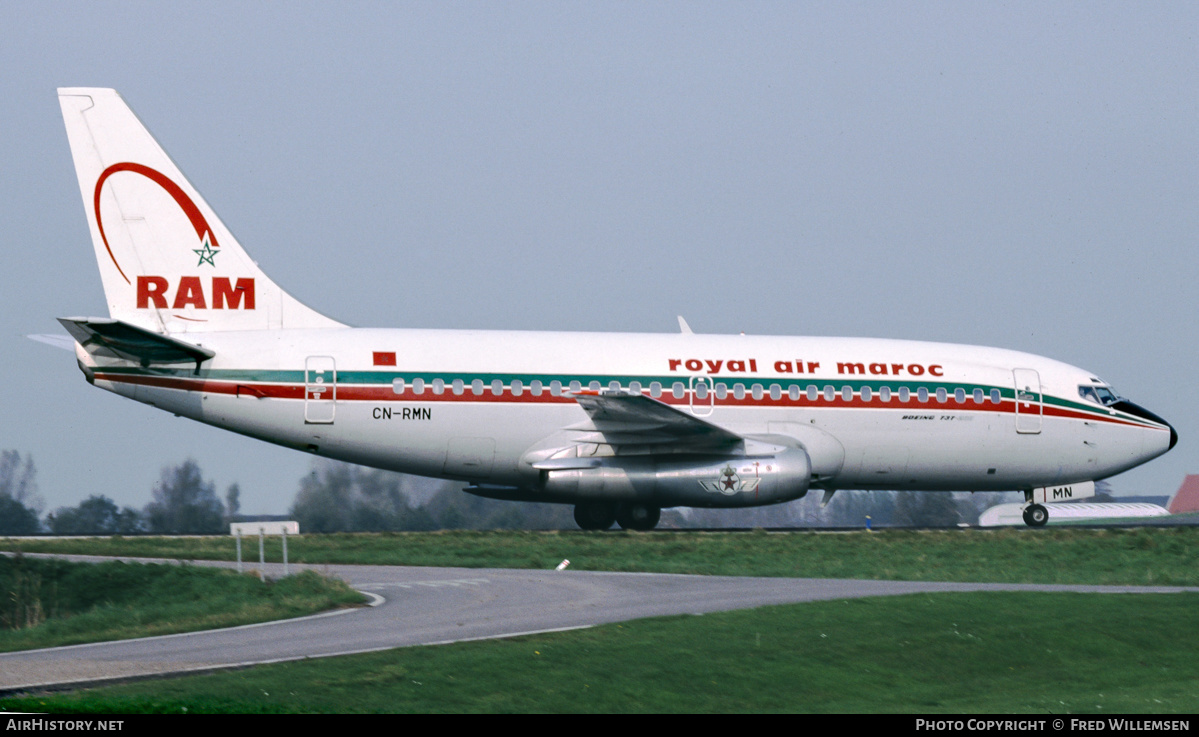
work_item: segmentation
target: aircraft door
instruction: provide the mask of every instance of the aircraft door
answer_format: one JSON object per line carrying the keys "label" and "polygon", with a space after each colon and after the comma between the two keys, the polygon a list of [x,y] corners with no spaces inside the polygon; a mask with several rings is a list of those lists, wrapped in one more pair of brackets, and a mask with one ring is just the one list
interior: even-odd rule
{"label": "aircraft door", "polygon": [[713,414],[715,403],[715,397],[714,382],[712,378],[707,376],[691,376],[690,381],[690,409],[695,416],[707,416]]}
{"label": "aircraft door", "polygon": [[1014,369],[1016,431],[1022,434],[1037,434],[1041,432],[1043,408],[1041,387],[1037,371],[1030,369]]}
{"label": "aircraft door", "polygon": [[333,424],[336,405],[336,370],[334,358],[328,356],[311,356],[306,359],[305,378],[305,424]]}

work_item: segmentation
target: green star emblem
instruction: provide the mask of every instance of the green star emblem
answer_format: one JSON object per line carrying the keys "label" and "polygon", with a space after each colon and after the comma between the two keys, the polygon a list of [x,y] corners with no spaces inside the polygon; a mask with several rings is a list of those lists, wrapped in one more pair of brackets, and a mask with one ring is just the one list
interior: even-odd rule
{"label": "green star emblem", "polygon": [[211,244],[210,235],[206,232],[202,242],[202,249],[193,249],[193,252],[199,255],[199,261],[197,267],[207,263],[215,268],[214,257],[219,251],[212,248]]}

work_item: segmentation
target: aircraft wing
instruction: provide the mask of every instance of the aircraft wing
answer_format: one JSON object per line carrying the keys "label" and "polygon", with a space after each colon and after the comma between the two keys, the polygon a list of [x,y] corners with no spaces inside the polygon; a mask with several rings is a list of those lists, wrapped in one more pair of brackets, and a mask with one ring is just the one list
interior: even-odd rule
{"label": "aircraft wing", "polygon": [[703,449],[734,444],[744,440],[741,436],[652,398],[639,393],[582,392],[575,395],[575,399],[588,415],[591,422],[567,428],[584,432],[591,431],[601,436],[591,441],[624,444],[677,443]]}
{"label": "aircraft wing", "polygon": [[59,322],[89,353],[98,351],[121,359],[137,361],[144,366],[153,363],[169,363],[192,362],[199,364],[215,355],[214,351],[118,320],[107,318],[58,318]]}
{"label": "aircraft wing", "polygon": [[568,427],[550,438],[541,447],[541,452],[552,456],[533,461],[531,466],[543,470],[595,467],[603,462],[592,454],[602,446],[610,448],[610,454],[618,456],[687,453],[706,453],[726,450],[744,441],[743,437],[650,397],[638,393],[586,391],[574,394],[574,398],[588,415],[589,421]]}

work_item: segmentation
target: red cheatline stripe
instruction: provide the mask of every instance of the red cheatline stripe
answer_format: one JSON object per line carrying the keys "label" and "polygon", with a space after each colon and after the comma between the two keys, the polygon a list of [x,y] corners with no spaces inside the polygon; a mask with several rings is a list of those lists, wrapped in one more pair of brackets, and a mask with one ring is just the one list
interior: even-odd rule
{"label": "red cheatline stripe", "polygon": [[[1005,398],[999,406],[989,401],[975,405],[971,399],[959,404],[952,399],[942,404],[934,400],[922,403],[913,398],[905,403],[893,398],[890,402],[854,400],[846,402],[839,394],[834,401],[781,398],[756,400],[749,396],[739,400],[730,396],[718,403],[719,407],[769,407],[815,409],[870,409],[918,412],[957,411],[1010,414],[1015,412],[1015,402]],[[461,395],[456,395],[448,387],[440,396],[427,389],[420,395],[409,389],[398,395],[390,386],[369,386],[338,384],[336,401],[472,403],[546,404],[567,404],[575,401],[571,395],[554,396],[546,390],[538,397],[527,391],[516,397],[507,391],[501,396],[492,395],[489,387],[482,395],[476,395],[467,388]],[[304,399],[305,385],[237,382],[152,376],[133,376],[122,374],[107,374],[98,370],[95,378],[107,381],[180,390],[232,395],[248,395],[265,398]],[[1098,415],[1047,405],[1043,411],[1044,416],[1104,422],[1133,427],[1157,427],[1116,417]],[[691,406],[688,397],[678,398],[665,392],[658,400],[673,406],[685,408]],[[696,408],[705,409],[708,405],[701,402]],[[592,393],[584,389],[580,394]]]}

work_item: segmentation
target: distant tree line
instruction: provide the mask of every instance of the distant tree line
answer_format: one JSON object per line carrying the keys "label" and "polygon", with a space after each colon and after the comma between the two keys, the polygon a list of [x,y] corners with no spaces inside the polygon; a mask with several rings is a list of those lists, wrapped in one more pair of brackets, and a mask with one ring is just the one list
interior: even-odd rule
{"label": "distant tree line", "polygon": [[129,535],[145,533],[166,534],[199,534],[227,532],[229,520],[238,513],[240,505],[240,489],[236,483],[229,487],[224,505],[217,499],[213,482],[204,480],[197,462],[189,459],[178,465],[164,468],[160,479],[152,489],[150,503],[140,510],[128,506],[121,508],[110,498],[101,494],[90,495],[76,507],[58,507],[42,521],[39,517],[43,503],[37,492],[36,471],[32,458],[13,450],[0,451],[0,535],[31,535],[46,532],[59,535]]}
{"label": "distant tree line", "polygon": [[303,481],[288,515],[299,522],[301,532],[406,531],[454,529],[568,529],[574,526],[572,508],[565,505],[505,502],[481,498],[462,492],[460,483],[424,478],[317,458]]}
{"label": "distant tree line", "polygon": [[35,534],[40,531],[39,515],[42,505],[41,499],[37,492],[36,470],[30,455],[23,458],[17,450],[0,450],[0,534],[9,535],[24,535]]}
{"label": "distant tree line", "polygon": [[[307,533],[366,531],[419,531],[449,529],[575,529],[572,506],[559,504],[504,502],[477,497],[461,491],[461,483],[424,478],[317,458],[301,481],[288,515]],[[76,507],[59,507],[40,521],[42,501],[37,492],[36,473],[32,458],[12,450],[0,451],[0,535],[27,535],[48,532],[61,535],[208,534],[225,532],[240,510],[240,488],[236,483],[227,488],[222,502],[194,459],[165,468],[151,492],[151,501],[144,508],[120,507],[106,495],[91,495]],[[931,527],[976,524],[982,511],[996,504],[1023,499],[1016,493],[864,491],[837,491],[825,505],[823,492],[815,488],[804,498],[785,504],[743,509],[664,509],[659,528],[726,527]],[[1099,481],[1096,501],[1110,500],[1110,486]]]}

